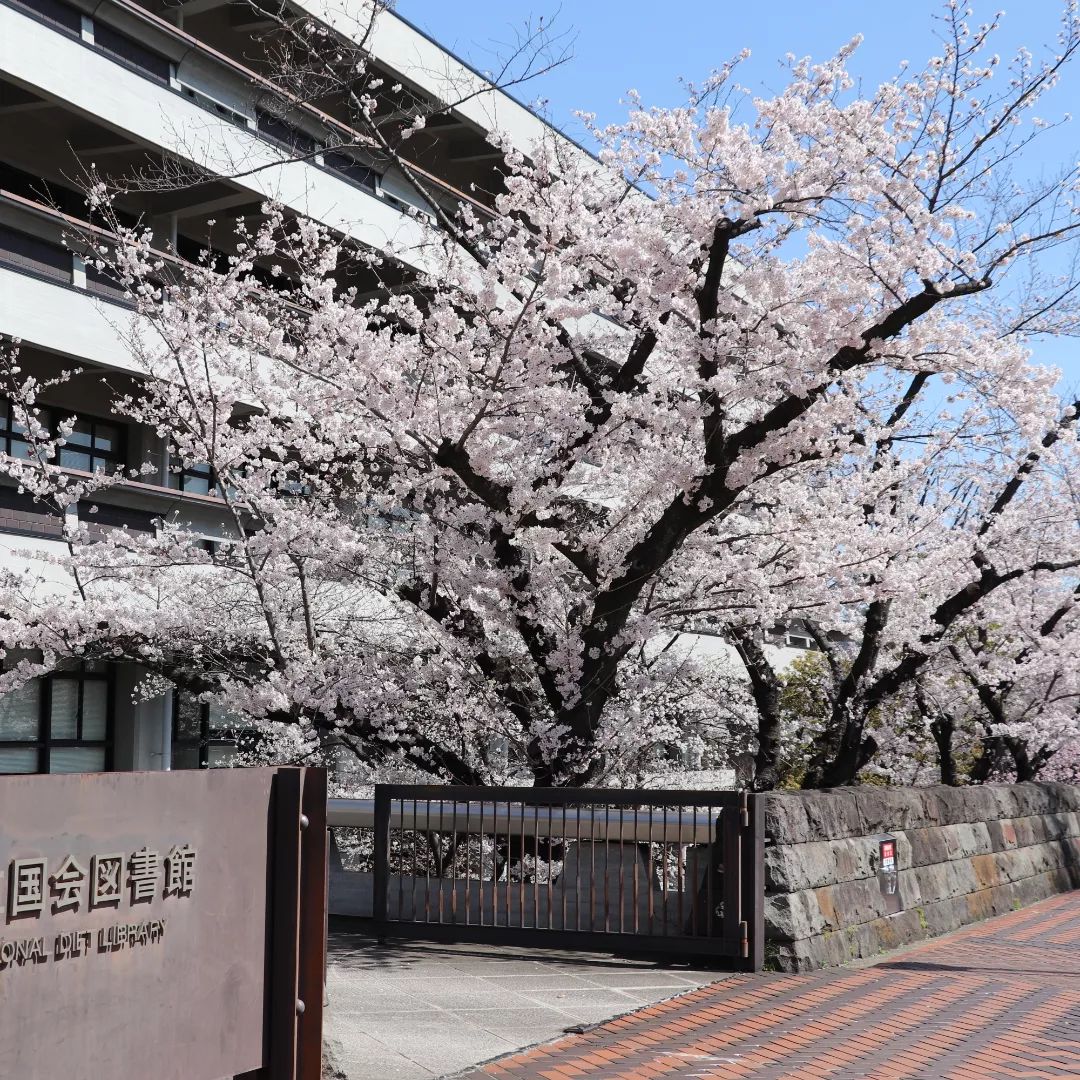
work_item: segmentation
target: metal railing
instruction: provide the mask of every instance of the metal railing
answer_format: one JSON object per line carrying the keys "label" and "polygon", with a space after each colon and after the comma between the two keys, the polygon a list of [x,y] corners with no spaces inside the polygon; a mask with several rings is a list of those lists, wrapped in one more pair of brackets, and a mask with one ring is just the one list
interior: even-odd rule
{"label": "metal railing", "polygon": [[763,821],[757,796],[733,792],[376,785],[374,801],[332,800],[330,824],[373,829],[373,917],[377,935],[608,951],[647,951],[728,961],[741,969],[758,970],[763,966]]}

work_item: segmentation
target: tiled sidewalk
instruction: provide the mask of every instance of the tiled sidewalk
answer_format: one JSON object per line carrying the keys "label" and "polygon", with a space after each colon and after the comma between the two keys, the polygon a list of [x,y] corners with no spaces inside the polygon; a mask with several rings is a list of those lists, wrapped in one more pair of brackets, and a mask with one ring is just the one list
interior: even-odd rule
{"label": "tiled sidewalk", "polygon": [[742,975],[615,1019],[587,1032],[504,1058],[465,1074],[468,1080],[643,1080],[647,1078],[851,1080],[1003,1080],[1017,1078],[1080,1078],[1080,891],[975,925],[872,966],[800,975]]}

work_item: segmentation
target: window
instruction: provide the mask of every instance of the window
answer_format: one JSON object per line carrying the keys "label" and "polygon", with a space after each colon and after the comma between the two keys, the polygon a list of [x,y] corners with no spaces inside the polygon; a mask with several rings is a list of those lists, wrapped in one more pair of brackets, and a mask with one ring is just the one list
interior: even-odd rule
{"label": "window", "polygon": [[61,245],[4,225],[0,225],[0,262],[19,272],[47,280],[68,285],[72,284],[72,252]]}
{"label": "window", "polygon": [[324,156],[326,166],[355,184],[373,193],[378,192],[380,176],[374,169],[357,161],[346,154],[336,151],[327,151]]}
{"label": "window", "polygon": [[170,472],[170,486],[184,492],[206,495],[214,494],[216,490],[216,483],[211,465],[203,463],[195,463],[188,466],[175,467]]}
{"label": "window", "polygon": [[[9,455],[19,458],[29,458],[33,456],[30,448],[27,443],[27,427],[19,419],[20,410],[7,398],[0,398],[0,449]],[[48,409],[38,409],[39,422],[46,428],[50,428],[51,416]]]}
{"label": "window", "polygon": [[0,773],[61,773],[105,771],[111,768],[113,729],[113,693],[111,673],[104,664],[84,664],[69,670],[62,670],[29,681],[16,691],[0,696]]}
{"label": "window", "polygon": [[63,467],[89,472],[112,471],[126,462],[122,450],[121,429],[118,425],[88,417],[76,415],[71,433],[59,453],[59,464]]}
{"label": "window", "polygon": [[256,112],[257,131],[266,137],[301,155],[314,155],[323,147],[320,141],[297,126],[274,114],[258,108]]}
{"label": "window", "polygon": [[32,12],[40,18],[78,36],[81,26],[81,13],[75,8],[58,0],[18,0],[19,4]]}
{"label": "window", "polygon": [[[59,464],[64,467],[89,472],[114,470],[127,464],[123,425],[82,414],[42,408],[37,412],[41,425],[55,434],[57,425],[61,420],[74,418],[72,431],[59,451]],[[7,398],[0,398],[0,450],[16,457],[31,457],[26,427],[19,419],[20,410]]]}
{"label": "window", "polygon": [[199,702],[189,694],[178,691],[174,693],[172,759],[172,769],[192,769],[228,766],[234,759],[238,751],[249,751],[257,747],[262,737],[260,733],[244,726],[238,718],[229,715],[208,704]]}
{"label": "window", "polygon": [[171,71],[170,61],[127,36],[96,20],[94,24],[94,44],[105,53],[142,73],[164,83],[168,83]]}

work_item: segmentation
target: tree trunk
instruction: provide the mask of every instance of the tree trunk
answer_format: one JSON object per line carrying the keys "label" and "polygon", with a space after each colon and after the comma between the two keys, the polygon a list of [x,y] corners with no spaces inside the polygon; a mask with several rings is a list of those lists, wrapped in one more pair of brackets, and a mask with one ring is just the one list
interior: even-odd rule
{"label": "tree trunk", "polygon": [[754,791],[764,791],[776,789],[780,779],[780,682],[759,641],[751,631],[738,631],[733,636],[733,641],[750,679],[751,690],[757,710],[757,748],[754,758],[754,770],[751,786]]}
{"label": "tree trunk", "polygon": [[1014,763],[1017,782],[1029,782],[1036,779],[1041,769],[1051,755],[1047,753],[1045,747],[1032,754],[1024,740],[1013,737],[1006,737],[1004,741]]}
{"label": "tree trunk", "polygon": [[971,782],[975,784],[986,783],[1006,752],[1003,738],[999,736],[987,736],[983,741],[983,748],[981,756],[976,760],[970,774]]}
{"label": "tree trunk", "polygon": [[953,752],[953,740],[955,733],[955,724],[952,716],[934,708],[927,697],[921,682],[917,682],[915,688],[915,702],[923,720],[929,722],[929,729],[937,747],[939,762],[939,774],[941,784],[949,786],[958,786],[958,779],[956,764]]}
{"label": "tree trunk", "polygon": [[952,786],[958,786],[957,770],[953,752],[952,744],[955,728],[952,718],[948,716],[940,715],[931,721],[930,730],[936,744],[939,758],[939,767],[940,781],[943,785]]}
{"label": "tree trunk", "polygon": [[856,783],[859,771],[873,758],[879,746],[872,736],[864,736],[865,716],[852,716],[851,709],[834,706],[829,721],[829,728],[801,786],[806,789],[816,789],[849,786]]}

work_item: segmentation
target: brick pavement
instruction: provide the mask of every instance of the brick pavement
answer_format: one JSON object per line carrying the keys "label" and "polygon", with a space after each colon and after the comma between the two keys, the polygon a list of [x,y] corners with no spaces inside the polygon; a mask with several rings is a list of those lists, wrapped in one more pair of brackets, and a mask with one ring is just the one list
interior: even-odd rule
{"label": "brick pavement", "polygon": [[503,1058],[464,1074],[462,1080],[649,1080],[659,1077],[701,1080],[778,1080],[992,1080],[1080,1078],[1080,894],[1080,890],[970,927],[871,966],[797,975],[740,975],[609,1021],[587,1032]]}

